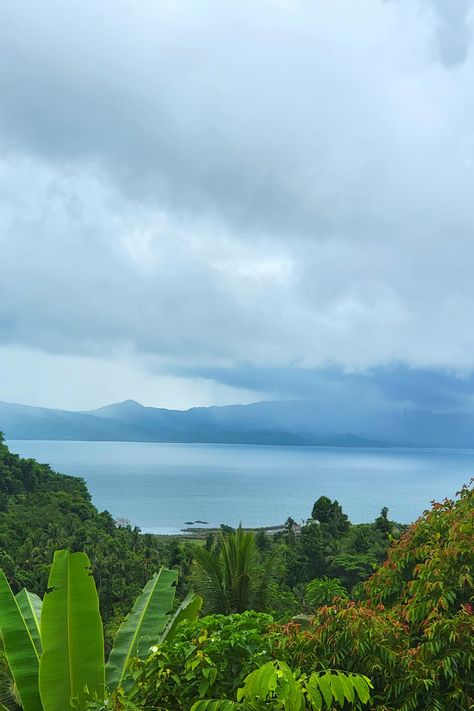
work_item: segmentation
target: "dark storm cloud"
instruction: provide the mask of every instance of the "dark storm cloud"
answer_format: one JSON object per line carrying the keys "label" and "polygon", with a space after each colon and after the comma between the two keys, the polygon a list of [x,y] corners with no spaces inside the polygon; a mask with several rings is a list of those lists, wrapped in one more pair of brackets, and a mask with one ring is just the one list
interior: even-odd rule
{"label": "dark storm cloud", "polygon": [[438,369],[429,370],[413,369],[403,365],[382,366],[363,372],[345,372],[335,368],[320,368],[316,370],[286,367],[282,368],[257,367],[241,364],[234,368],[217,368],[176,369],[176,375],[191,377],[202,377],[224,383],[235,388],[246,387],[260,390],[268,396],[284,400],[313,400],[324,406],[346,410],[352,406],[356,410],[360,411],[378,406],[413,407],[441,412],[472,410],[474,395],[474,376],[466,376]]}
{"label": "dark storm cloud", "polygon": [[[212,0],[194,3],[114,2],[5,1],[0,7],[0,253],[0,342],[4,348],[36,348],[45,353],[112,358],[119,352],[152,372],[205,375],[226,384],[237,372],[235,385],[276,393],[303,394],[307,387],[340,387],[330,372],[345,372],[344,387],[372,389],[375,397],[396,397],[397,387],[421,401],[431,387],[441,402],[468,387],[467,377],[474,367],[473,280],[474,177],[472,3],[462,0],[456,3],[368,0],[323,2],[271,0],[230,5]],[[435,375],[415,379],[380,374],[398,362],[411,374],[426,368]],[[462,374],[465,380],[448,377],[445,395],[439,369]]]}

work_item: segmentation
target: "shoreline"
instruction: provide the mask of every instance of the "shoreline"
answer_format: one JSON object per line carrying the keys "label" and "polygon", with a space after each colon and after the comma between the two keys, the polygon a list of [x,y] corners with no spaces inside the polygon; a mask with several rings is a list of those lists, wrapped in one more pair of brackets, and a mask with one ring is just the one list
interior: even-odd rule
{"label": "shoreline", "polygon": [[[182,538],[187,540],[194,539],[204,540],[210,532],[212,534],[217,534],[223,530],[219,527],[211,526],[205,528],[201,526],[186,526],[178,530],[179,532],[168,533],[162,532],[154,532],[141,530],[141,534],[147,534],[159,537],[174,538]],[[279,525],[246,527],[242,527],[244,531],[256,532],[262,530],[268,535],[274,535],[283,531],[284,529],[284,524]],[[297,523],[298,529],[301,528]]]}

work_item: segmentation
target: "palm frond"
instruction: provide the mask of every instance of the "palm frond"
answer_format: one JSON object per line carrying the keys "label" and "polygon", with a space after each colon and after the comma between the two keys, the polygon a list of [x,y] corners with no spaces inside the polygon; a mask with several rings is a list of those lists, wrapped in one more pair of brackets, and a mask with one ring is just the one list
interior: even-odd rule
{"label": "palm frond", "polygon": [[195,553],[194,560],[193,579],[196,590],[203,597],[205,610],[208,612],[226,614],[229,612],[229,608],[223,578],[222,566],[220,560],[211,553],[203,548],[198,548]]}

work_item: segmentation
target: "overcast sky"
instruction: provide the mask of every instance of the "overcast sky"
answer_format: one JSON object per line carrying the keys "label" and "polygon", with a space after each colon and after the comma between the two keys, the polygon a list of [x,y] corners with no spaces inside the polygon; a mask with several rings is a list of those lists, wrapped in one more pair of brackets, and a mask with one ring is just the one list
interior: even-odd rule
{"label": "overcast sky", "polygon": [[471,392],[474,367],[474,9],[471,0],[254,0],[233,3],[216,0],[2,0],[0,7],[0,400],[74,409],[89,408],[131,397],[149,405],[180,407],[280,398],[316,397],[325,380],[378,382],[388,397],[417,402],[420,386],[425,397],[435,381],[448,398]]}

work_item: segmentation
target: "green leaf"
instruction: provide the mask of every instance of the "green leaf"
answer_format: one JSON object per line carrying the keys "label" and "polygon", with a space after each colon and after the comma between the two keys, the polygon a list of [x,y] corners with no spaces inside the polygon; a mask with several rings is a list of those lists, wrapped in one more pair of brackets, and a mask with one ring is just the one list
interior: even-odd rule
{"label": "green leaf", "polygon": [[38,655],[42,654],[42,648],[40,632],[40,625],[42,601],[36,594],[28,592],[24,587],[15,597],[16,601],[25,621],[36,648]]}
{"label": "green leaf", "polygon": [[326,673],[323,675],[318,677],[318,682],[319,688],[323,696],[326,705],[330,708],[332,704],[333,696],[331,684],[330,679],[330,674]]}
{"label": "green leaf", "polygon": [[38,686],[38,676],[39,660],[37,650],[29,630],[3,571],[0,571],[0,630],[3,641],[5,655],[24,711],[43,711]]}
{"label": "green leaf", "polygon": [[330,677],[331,686],[333,691],[333,695],[336,700],[341,707],[344,705],[345,699],[344,688],[342,683],[339,677],[335,674],[331,674]]}
{"label": "green leaf", "polygon": [[362,703],[367,703],[370,698],[370,688],[372,688],[371,682],[367,677],[359,675],[355,675],[351,677],[355,689]]}
{"label": "green leaf", "polygon": [[207,680],[203,679],[199,684],[198,688],[198,692],[200,697],[204,696],[207,692],[209,688],[209,684]]}
{"label": "green leaf", "polygon": [[317,675],[313,674],[310,678],[306,686],[307,692],[313,708],[316,711],[320,711],[323,707],[323,700],[319,688],[319,679]]}
{"label": "green leaf", "polygon": [[68,549],[55,552],[48,582],[49,589],[44,598],[41,619],[41,635],[43,647],[43,654],[40,660],[39,679],[40,693],[45,711],[66,711],[72,708],[71,699],[83,699],[86,688],[90,694],[96,694],[99,699],[103,699],[105,688],[103,633],[95,585],[90,569],[89,557],[82,553],[71,553]]}
{"label": "green leaf", "polygon": [[197,619],[204,600],[199,596],[191,592],[184,599],[175,612],[170,618],[158,640],[158,644],[161,644],[164,640],[171,641],[174,637],[177,625],[185,619],[193,621]]}
{"label": "green leaf", "polygon": [[204,548],[196,548],[194,555],[194,581],[206,601],[206,606],[214,612],[226,614],[230,612],[229,605],[223,579],[223,569],[220,563],[220,559],[217,558]]}
{"label": "green leaf", "polygon": [[338,676],[342,684],[344,691],[345,697],[349,703],[353,704],[355,700],[355,693],[351,678],[348,675],[338,671]]}
{"label": "green leaf", "polygon": [[252,700],[265,699],[269,694],[274,692],[277,686],[278,680],[278,673],[275,667],[274,663],[270,662],[255,671],[255,675],[253,678],[253,684],[249,685],[249,695]]}
{"label": "green leaf", "polygon": [[191,706],[191,711],[234,711],[243,707],[239,704],[229,700],[201,700],[203,701],[198,701]]}
{"label": "green leaf", "polygon": [[126,675],[129,662],[133,657],[146,658],[152,645],[157,644],[169,621],[169,614],[172,608],[175,595],[175,588],[177,580],[177,571],[161,568],[147,583],[142,592],[136,600],[131,613],[127,617],[119,628],[106,668],[107,684],[110,692],[121,686]]}
{"label": "green leaf", "polygon": [[246,677],[243,688],[238,690],[237,697],[239,701],[244,698],[254,701],[266,699],[268,695],[276,689],[277,685],[277,679],[278,673],[274,662],[268,662],[252,672]]}

